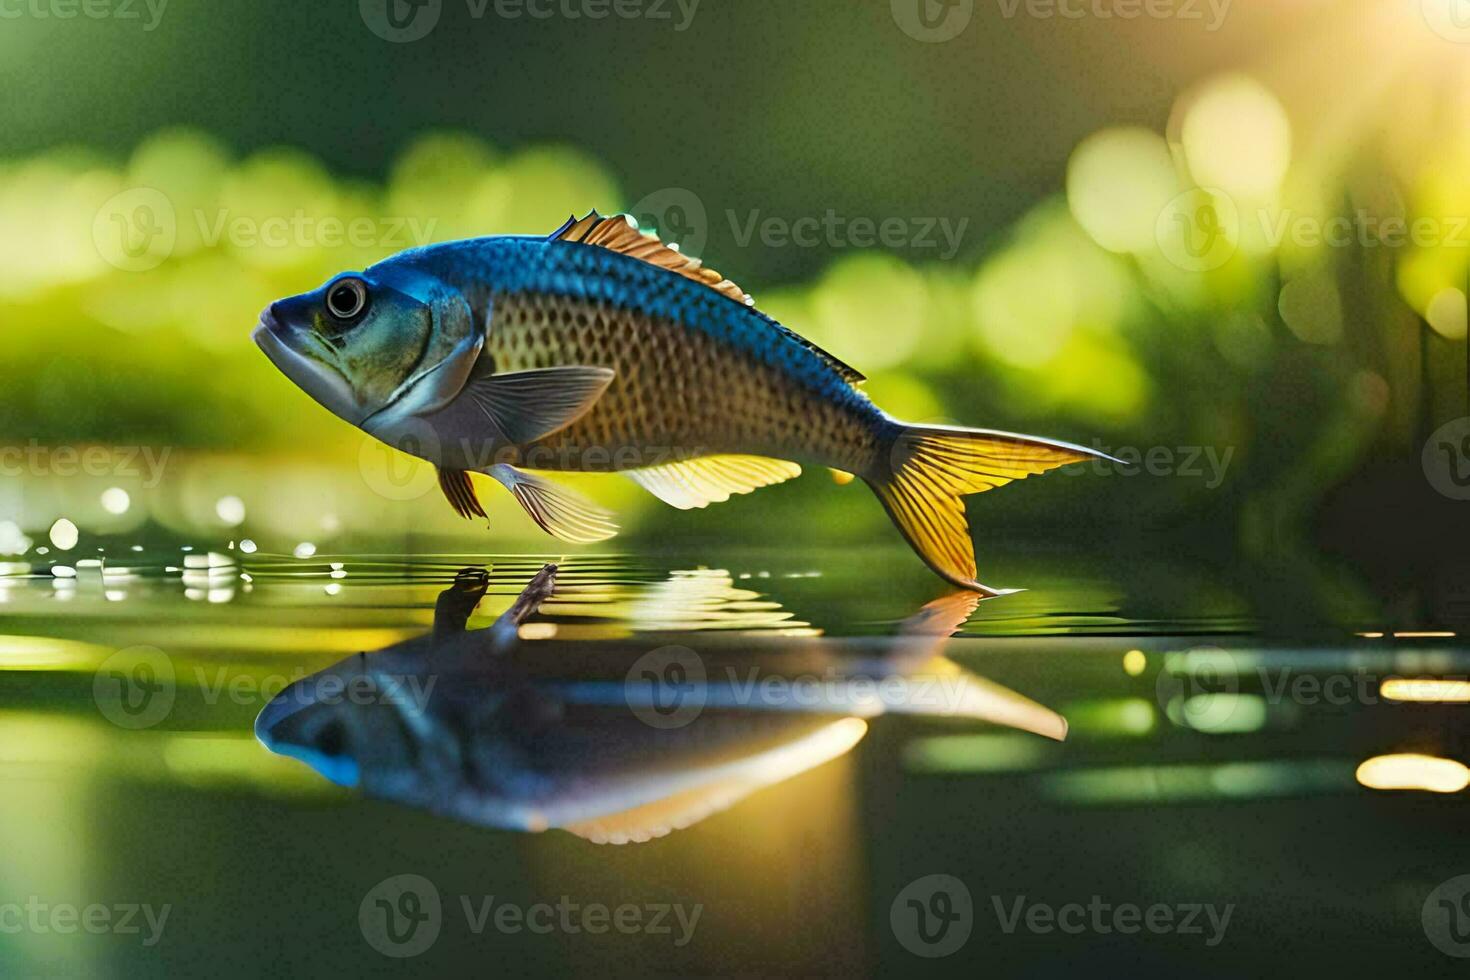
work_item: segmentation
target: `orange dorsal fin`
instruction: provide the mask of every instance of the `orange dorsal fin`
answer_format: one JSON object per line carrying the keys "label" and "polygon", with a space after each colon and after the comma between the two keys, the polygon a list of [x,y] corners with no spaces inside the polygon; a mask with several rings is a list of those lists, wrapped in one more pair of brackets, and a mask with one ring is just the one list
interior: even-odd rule
{"label": "orange dorsal fin", "polygon": [[581,219],[571,219],[550,237],[554,240],[572,241],[605,248],[669,270],[710,287],[730,298],[745,305],[753,305],[753,300],[743,289],[716,271],[705,266],[699,258],[686,255],[664,243],[656,234],[641,232],[630,216],[621,214],[605,218],[594,210]]}
{"label": "orange dorsal fin", "polygon": [[[572,217],[560,228],[549,236],[550,240],[576,242],[606,248],[669,270],[713,289],[725,296],[747,306],[754,306],[754,301],[742,288],[719,273],[703,265],[700,259],[687,255],[664,243],[656,234],[641,232],[632,216],[623,214],[605,218],[594,210],[581,219]],[[782,336],[801,345],[820,357],[850,384],[857,385],[866,380],[862,374],[802,336],[767,317],[768,323]]]}

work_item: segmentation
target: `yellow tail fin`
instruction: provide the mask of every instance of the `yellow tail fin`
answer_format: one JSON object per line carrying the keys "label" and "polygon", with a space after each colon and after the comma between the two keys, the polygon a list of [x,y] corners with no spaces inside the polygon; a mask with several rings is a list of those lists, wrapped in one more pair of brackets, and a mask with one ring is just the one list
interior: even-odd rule
{"label": "yellow tail fin", "polygon": [[931,568],[953,584],[988,595],[1002,594],[976,581],[977,569],[962,498],[1070,463],[1111,456],[1076,445],[1003,432],[936,426],[904,426],[892,441],[887,474],[866,478],[907,541]]}

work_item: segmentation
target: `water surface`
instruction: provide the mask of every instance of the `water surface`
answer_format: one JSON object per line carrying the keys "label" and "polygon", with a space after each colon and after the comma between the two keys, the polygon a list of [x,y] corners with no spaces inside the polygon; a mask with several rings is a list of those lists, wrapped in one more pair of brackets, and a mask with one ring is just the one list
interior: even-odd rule
{"label": "water surface", "polygon": [[[1360,972],[1453,967],[1461,892],[1435,889],[1470,869],[1463,819],[1465,689],[1395,683],[1470,676],[1463,624],[1434,609],[1391,621],[1309,615],[1282,631],[1251,591],[1198,570],[1034,558],[1023,568],[1030,591],[981,603],[937,654],[965,675],[1061,713],[1071,726],[1064,742],[1013,725],[935,713],[869,713],[857,738],[809,766],[798,765],[702,819],[649,842],[602,846],[568,831],[495,828],[337,785],[301,760],[266,750],[251,727],[265,703],[332,664],[429,633],[437,598],[465,568],[487,568],[486,592],[467,625],[488,628],[549,556],[250,555],[201,549],[39,557],[9,565],[0,579],[0,819],[6,901],[30,924],[0,942],[4,976],[412,974],[488,968],[523,974],[722,974],[865,974],[927,968],[1000,975],[1171,970],[1234,976],[1305,964]],[[942,585],[865,581],[860,557],[727,554],[716,557],[573,557],[563,562],[555,594],[519,630],[519,643],[539,670],[618,685],[629,657],[675,645],[711,664],[748,655],[773,676],[811,656],[883,656]],[[55,907],[103,904],[114,927],[134,905],[139,928],[68,932]],[[431,942],[399,946],[384,929],[392,913],[403,937],[427,908],[424,881],[439,900]],[[1170,908],[1170,927],[1127,933],[1129,909]],[[959,933],[954,881],[969,895],[968,933],[944,959],[926,958]],[[1226,925],[1183,928],[1193,906],[1230,912]],[[603,907],[630,926],[596,932]],[[170,910],[154,931],[141,909]]]}

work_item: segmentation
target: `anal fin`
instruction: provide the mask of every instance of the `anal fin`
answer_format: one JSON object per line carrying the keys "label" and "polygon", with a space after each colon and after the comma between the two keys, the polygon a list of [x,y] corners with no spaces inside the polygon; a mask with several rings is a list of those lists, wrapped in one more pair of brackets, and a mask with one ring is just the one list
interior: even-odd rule
{"label": "anal fin", "polygon": [[711,503],[727,501],[732,494],[745,494],[759,488],[779,483],[801,474],[801,468],[797,463],[760,456],[742,455],[712,455],[627,471],[627,476],[666,503],[679,509],[703,508]]}

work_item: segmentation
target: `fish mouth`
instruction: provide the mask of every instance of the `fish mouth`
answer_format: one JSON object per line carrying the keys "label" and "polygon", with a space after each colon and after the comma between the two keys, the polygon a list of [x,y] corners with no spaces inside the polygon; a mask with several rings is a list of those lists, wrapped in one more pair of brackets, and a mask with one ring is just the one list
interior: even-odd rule
{"label": "fish mouth", "polygon": [[262,314],[251,338],[279,371],[335,415],[355,425],[360,425],[371,413],[361,407],[349,381],[339,368],[303,350],[303,339],[309,337],[305,333],[282,322],[267,309]]}

